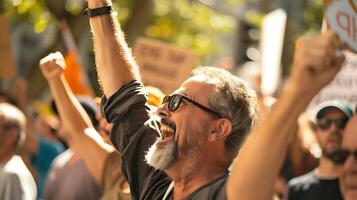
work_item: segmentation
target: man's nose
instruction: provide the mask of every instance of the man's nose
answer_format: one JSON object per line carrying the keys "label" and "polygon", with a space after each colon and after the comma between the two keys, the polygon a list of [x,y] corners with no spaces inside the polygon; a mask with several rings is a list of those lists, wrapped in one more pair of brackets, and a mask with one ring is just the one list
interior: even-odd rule
{"label": "man's nose", "polygon": [[337,134],[341,134],[343,130],[342,131],[339,127],[338,129],[337,125],[335,121],[333,122],[332,123],[328,129],[329,132]]}
{"label": "man's nose", "polygon": [[156,114],[157,114],[161,117],[168,117],[170,116],[170,112],[167,107],[167,103],[164,103],[157,107]]}

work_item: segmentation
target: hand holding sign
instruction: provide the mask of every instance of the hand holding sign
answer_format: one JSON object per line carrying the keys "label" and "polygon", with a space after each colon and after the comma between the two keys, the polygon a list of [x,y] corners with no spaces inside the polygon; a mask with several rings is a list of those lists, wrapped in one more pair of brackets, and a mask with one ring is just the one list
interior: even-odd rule
{"label": "hand holding sign", "polygon": [[325,12],[327,19],[329,25],[339,37],[342,41],[348,44],[349,48],[357,53],[357,0],[325,0],[324,3],[326,7]]}

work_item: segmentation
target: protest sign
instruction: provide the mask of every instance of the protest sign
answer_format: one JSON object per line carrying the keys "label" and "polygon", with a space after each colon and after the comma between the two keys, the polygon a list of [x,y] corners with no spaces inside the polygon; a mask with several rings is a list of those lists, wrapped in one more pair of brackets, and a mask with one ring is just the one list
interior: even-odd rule
{"label": "protest sign", "polygon": [[325,4],[326,8],[325,10],[325,14],[327,18],[328,24],[333,31],[337,34],[342,41],[349,45],[349,46],[353,51],[357,52],[357,0],[325,0]]}
{"label": "protest sign", "polygon": [[281,79],[281,58],[283,46],[287,16],[285,11],[281,9],[278,9],[266,15],[263,20],[262,35],[261,47],[262,57],[262,80],[261,89],[262,93],[266,96],[273,96],[277,90],[279,86]]}
{"label": "protest sign", "polygon": [[9,26],[7,18],[3,15],[0,15],[0,66],[0,79],[11,79],[15,74],[15,65],[12,53],[11,46],[11,42]]}
{"label": "protest sign", "polygon": [[149,85],[157,87],[162,90],[165,94],[169,94],[178,88],[183,81],[190,76],[190,73],[197,63],[197,56],[192,52],[161,41],[154,40],[145,38],[140,38],[136,40],[134,47],[134,55],[138,64],[140,68],[143,81],[145,85]]}
{"label": "protest sign", "polygon": [[346,58],[345,62],[342,67],[340,71],[332,81],[320,91],[318,95],[316,95],[310,104],[308,108],[315,108],[319,104],[325,101],[337,99],[346,101],[348,103],[352,106],[355,107],[357,103],[357,55],[349,52],[345,52]]}

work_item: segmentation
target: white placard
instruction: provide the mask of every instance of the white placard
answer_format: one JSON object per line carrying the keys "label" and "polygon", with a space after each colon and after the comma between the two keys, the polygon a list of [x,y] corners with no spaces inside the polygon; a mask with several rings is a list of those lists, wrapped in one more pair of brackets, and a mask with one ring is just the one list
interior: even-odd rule
{"label": "white placard", "polygon": [[316,95],[310,104],[308,108],[314,108],[321,103],[325,101],[337,99],[346,101],[348,103],[352,106],[355,107],[357,103],[357,55],[349,52],[345,52],[346,60],[342,67],[342,68],[335,78]]}
{"label": "white placard", "polygon": [[266,15],[263,20],[262,35],[261,47],[262,57],[262,82],[261,89],[262,93],[266,96],[273,96],[277,90],[279,86],[281,79],[281,58],[283,46],[287,16],[285,11],[281,9],[278,9]]}
{"label": "white placard", "polygon": [[328,2],[326,6],[325,13],[329,25],[340,38],[344,42],[349,45],[351,49],[357,52],[357,0],[333,0]]}

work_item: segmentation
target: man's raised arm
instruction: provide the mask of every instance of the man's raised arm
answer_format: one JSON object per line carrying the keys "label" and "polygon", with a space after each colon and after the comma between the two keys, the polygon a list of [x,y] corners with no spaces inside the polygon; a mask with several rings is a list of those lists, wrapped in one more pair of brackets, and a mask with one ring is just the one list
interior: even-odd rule
{"label": "man's raised arm", "polygon": [[[105,96],[108,97],[112,96],[121,86],[133,80],[137,80],[140,81],[140,75],[137,64],[135,62],[131,52],[126,43],[124,35],[113,13],[89,18],[94,40],[95,59],[99,77]],[[112,4],[111,0],[88,0],[88,8],[93,9],[110,5]]]}
{"label": "man's raised arm", "polygon": [[339,50],[343,46],[335,35],[330,31],[319,36],[306,39],[302,39],[297,43],[291,76],[281,97],[275,105],[269,117],[263,120],[252,132],[251,136],[247,139],[234,163],[232,174],[228,181],[227,188],[227,200],[235,199],[248,200],[253,199],[257,200],[272,199],[273,193],[273,184],[281,167],[286,152],[291,131],[295,124],[300,114],[307,106],[310,101],[322,87],[332,80],[339,70],[344,59]]}

